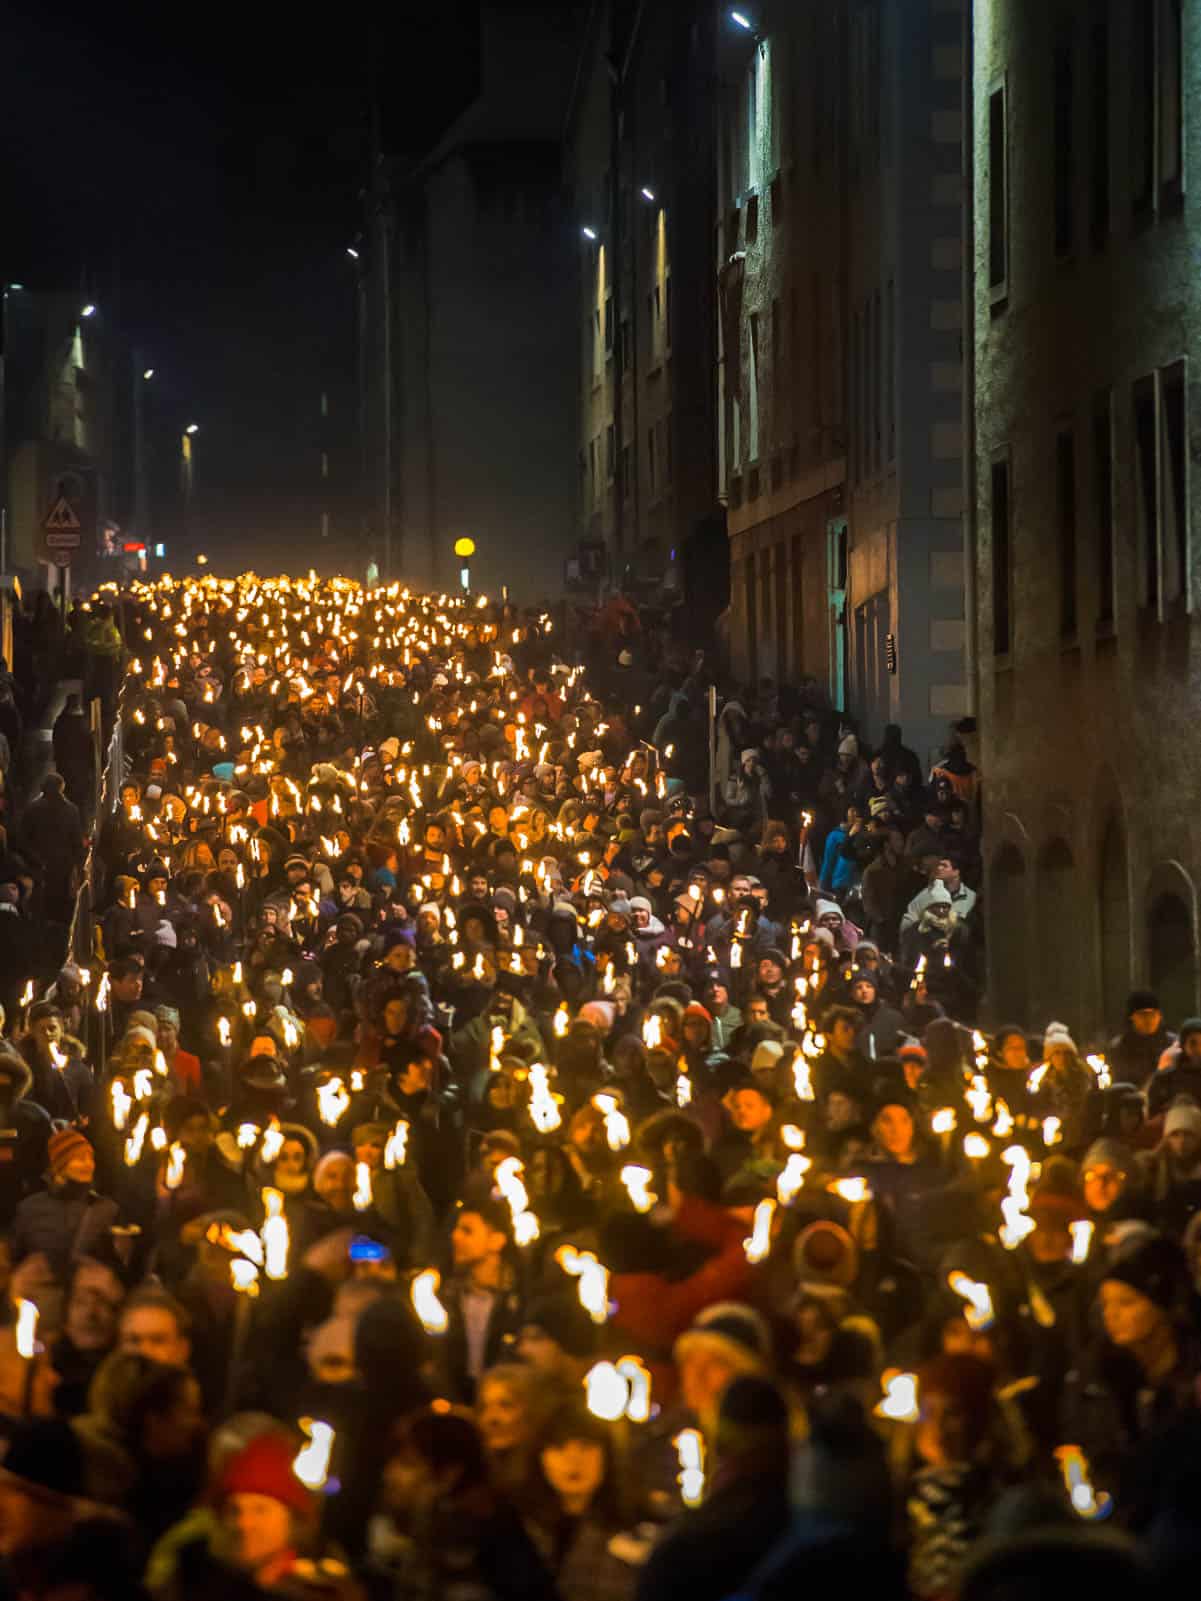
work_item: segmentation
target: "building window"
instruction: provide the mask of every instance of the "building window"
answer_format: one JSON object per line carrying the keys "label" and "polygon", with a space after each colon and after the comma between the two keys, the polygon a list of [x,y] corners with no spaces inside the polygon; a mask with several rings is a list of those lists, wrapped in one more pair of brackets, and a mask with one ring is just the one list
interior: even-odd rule
{"label": "building window", "polygon": [[673,416],[670,411],[666,416],[663,423],[663,473],[665,485],[672,485],[674,473]]}
{"label": "building window", "polygon": [[672,280],[669,273],[664,279],[664,337],[665,349],[670,351],[672,343]]}
{"label": "building window", "polygon": [[633,491],[633,452],[631,444],[623,444],[620,457],[621,468],[620,479],[620,489],[623,500],[629,500]]}
{"label": "building window", "polygon": [[1159,581],[1159,497],[1157,405],[1155,376],[1149,376],[1135,382],[1132,392],[1132,411],[1136,490],[1137,528],[1143,566],[1142,604],[1148,610],[1158,609]]}
{"label": "building window", "polygon": [[895,311],[895,287],[893,279],[889,279],[886,286],[885,311],[885,363],[884,400],[886,415],[887,459],[889,463],[895,461],[896,453],[895,348],[896,334]]}
{"label": "building window", "polygon": [[1186,365],[1181,360],[1160,373],[1161,399],[1161,535],[1160,544],[1161,606],[1164,615],[1182,608],[1187,610],[1189,599],[1189,529],[1188,518]]}
{"label": "building window", "polygon": [[589,479],[590,501],[594,507],[598,499],[599,486],[597,468],[597,441],[594,437],[589,443]]}
{"label": "building window", "polygon": [[1011,587],[1012,568],[1011,547],[1010,463],[1006,457],[993,461],[991,469],[991,525],[993,649],[995,656],[1008,656],[1012,647]]}
{"label": "building window", "polygon": [[1132,204],[1137,215],[1150,214],[1154,201],[1155,145],[1155,66],[1156,0],[1130,0],[1131,49],[1129,66]]}
{"label": "building window", "polygon": [[606,480],[611,482],[615,476],[616,466],[616,439],[615,426],[612,422],[606,426],[605,445]]}
{"label": "building window", "polygon": [[607,294],[604,302],[603,315],[604,349],[607,357],[612,354],[614,342],[614,324],[611,294]]}
{"label": "building window", "polygon": [[1131,0],[1130,111],[1132,205],[1137,219],[1147,221],[1156,209],[1167,212],[1179,208],[1183,191],[1183,88],[1181,0]]}
{"label": "building window", "polygon": [[[1102,248],[1107,240],[1110,221],[1110,75],[1109,59],[1110,39],[1108,19],[1106,14],[1093,22],[1091,33],[1091,105],[1090,233],[1094,249]],[[1097,8],[1106,12],[1109,0],[1093,0]]]}
{"label": "building window", "polygon": [[658,486],[657,456],[655,428],[653,426],[647,429],[647,468],[649,493],[652,498],[656,495]]}
{"label": "building window", "polygon": [[878,289],[873,296],[871,306],[872,338],[872,361],[871,384],[873,423],[873,460],[875,471],[880,472],[883,458],[882,427],[883,356],[881,332],[881,296]]}
{"label": "building window", "polygon": [[1158,107],[1158,178],[1161,210],[1173,209],[1181,203],[1183,188],[1183,77],[1182,54],[1182,0],[1158,0]]}
{"label": "building window", "polygon": [[1072,432],[1064,431],[1057,434],[1055,448],[1059,590],[1059,631],[1061,640],[1075,640],[1078,625],[1077,602],[1077,557],[1075,447]]}
{"label": "building window", "polygon": [[323,480],[328,479],[329,475],[329,457],[327,452],[323,451],[321,454],[321,476]]}
{"label": "building window", "polygon": [[598,377],[601,369],[601,311],[599,306],[593,309],[589,322],[589,336],[592,354],[591,365],[592,376],[594,380]]}
{"label": "building window", "polygon": [[1008,185],[1006,88],[1002,83],[991,92],[988,103],[989,175],[988,207],[989,223],[989,287],[995,300],[1003,299],[1007,291],[1008,265]]}
{"label": "building window", "polygon": [[1105,392],[1097,397],[1093,418],[1093,444],[1096,508],[1097,545],[1096,550],[1098,595],[1097,618],[1098,627],[1105,631],[1112,625],[1114,616],[1114,535],[1112,405],[1109,393]]}
{"label": "building window", "polygon": [[758,461],[760,452],[760,316],[752,312],[749,322],[748,424],[748,456],[751,461]]}
{"label": "building window", "polygon": [[1064,256],[1071,252],[1073,245],[1074,222],[1073,211],[1074,189],[1073,137],[1074,89],[1072,42],[1070,36],[1057,39],[1054,47],[1052,65],[1053,87],[1053,135],[1054,139],[1053,176],[1054,247],[1057,255]]}

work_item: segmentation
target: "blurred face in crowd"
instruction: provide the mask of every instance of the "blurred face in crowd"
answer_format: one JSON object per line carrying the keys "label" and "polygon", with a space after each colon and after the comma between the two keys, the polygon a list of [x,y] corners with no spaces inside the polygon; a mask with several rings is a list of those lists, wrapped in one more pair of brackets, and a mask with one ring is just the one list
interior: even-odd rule
{"label": "blurred face in crowd", "polygon": [[256,1572],[291,1548],[293,1536],[291,1512],[283,1503],[270,1496],[241,1492],[229,1496],[223,1501],[220,1511],[220,1520],[232,1559],[237,1566],[249,1572]]}
{"label": "blurred face in crowd", "polygon": [[1157,1033],[1162,1024],[1163,1013],[1159,1009],[1151,1007],[1143,1007],[1131,1013],[1131,1024],[1135,1033],[1144,1036],[1151,1036]]}
{"label": "blurred face in crowd", "polygon": [[118,1317],[123,1299],[123,1290],[115,1274],[98,1262],[85,1262],[77,1269],[66,1306],[65,1330],[75,1348],[84,1353],[102,1352],[110,1348],[115,1341]]}
{"label": "blurred face in crowd", "polygon": [[1082,1191],[1086,1203],[1092,1212],[1101,1213],[1110,1209],[1122,1193],[1126,1183],[1126,1175],[1119,1169],[1106,1162],[1096,1162],[1086,1167],[1082,1175]]}
{"label": "blurred face in crowd", "polygon": [[116,1000],[124,1004],[135,1002],[142,997],[143,977],[140,969],[134,969],[131,973],[111,979],[111,993]]}
{"label": "blurred face in crowd", "polygon": [[766,1023],[770,1021],[769,1003],[765,997],[755,996],[748,1000],[744,1019],[748,1023]]}
{"label": "blurred face in crowd", "polygon": [[753,1135],[770,1123],[773,1113],[771,1104],[755,1089],[745,1088],[735,1091],[729,1099],[728,1106],[731,1123],[740,1132]]}
{"label": "blurred face in crowd", "polygon": [[171,1307],[148,1304],[129,1308],[121,1318],[118,1345],[120,1350],[139,1354],[164,1365],[187,1366],[191,1356],[190,1342],[181,1329]]}
{"label": "blurred face in crowd", "polygon": [[349,1213],[352,1209],[355,1184],[354,1163],[349,1155],[335,1153],[321,1164],[321,1171],[315,1178],[314,1187],[317,1193],[336,1213]]}
{"label": "blurred face in crowd", "polygon": [[63,1027],[61,1019],[56,1015],[49,1015],[38,1019],[31,1027],[30,1031],[43,1057],[50,1055],[51,1046],[58,1046],[63,1036]]}
{"label": "blurred face in crowd", "polygon": [[383,1166],[386,1136],[379,1133],[373,1132],[354,1145],[355,1162],[364,1162],[373,1172],[381,1170]]}
{"label": "blurred face in crowd", "polygon": [[1132,1287],[1116,1280],[1107,1280],[1102,1283],[1100,1294],[1102,1318],[1106,1334],[1115,1346],[1126,1349],[1139,1346],[1160,1331],[1166,1319],[1166,1314],[1153,1302]]}
{"label": "blurred face in crowd", "polygon": [[605,1453],[600,1443],[591,1439],[568,1439],[561,1442],[545,1446],[540,1455],[540,1462],[547,1481],[557,1496],[564,1511],[570,1516],[582,1516],[603,1483],[605,1474]]}
{"label": "blurred face in crowd", "polygon": [[1031,1066],[1027,1044],[1025,1037],[1017,1031],[1011,1031],[1005,1035],[1000,1045],[999,1055],[1000,1061],[1004,1068],[1017,1072],[1028,1072]]}
{"label": "blurred face in crowd", "polygon": [[1193,1166],[1201,1154],[1201,1134],[1191,1128],[1174,1128],[1172,1132],[1165,1135],[1164,1142],[1172,1158],[1179,1167],[1186,1168]]}
{"label": "blurred face in crowd", "polygon": [[848,1019],[836,1018],[827,1030],[827,1039],[834,1050],[845,1054],[854,1049],[856,1032],[855,1025]]}
{"label": "blurred face in crowd", "polygon": [[500,1258],[506,1243],[504,1234],[495,1229],[477,1212],[465,1209],[460,1212],[452,1234],[452,1252],[456,1269],[469,1269]]}
{"label": "blurred face in crowd", "polygon": [[898,1105],[887,1105],[880,1110],[872,1124],[873,1135],[882,1150],[895,1160],[912,1159],[915,1133],[913,1118],[906,1108]]}
{"label": "blurred face in crowd", "polygon": [[528,1421],[524,1397],[506,1381],[485,1378],[481,1381],[477,1405],[477,1422],[486,1451],[491,1454],[515,1449],[524,1443],[528,1433]]}

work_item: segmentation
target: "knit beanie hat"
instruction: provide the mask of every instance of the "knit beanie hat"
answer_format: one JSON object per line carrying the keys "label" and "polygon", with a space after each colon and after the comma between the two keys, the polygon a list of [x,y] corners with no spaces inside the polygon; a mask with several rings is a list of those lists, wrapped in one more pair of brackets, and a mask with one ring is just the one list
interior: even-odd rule
{"label": "knit beanie hat", "polygon": [[591,1024],[601,1035],[606,1036],[614,1025],[616,1018],[616,1006],[610,1001],[594,1000],[584,1003],[579,1009],[577,1020]]}
{"label": "knit beanie hat", "polygon": [[752,1307],[736,1302],[717,1302],[698,1315],[691,1328],[676,1340],[673,1353],[677,1366],[692,1351],[708,1350],[724,1359],[740,1373],[764,1373],[770,1365],[771,1335],[765,1320]]}
{"label": "knit beanie hat", "polygon": [[1159,1001],[1155,993],[1148,989],[1139,989],[1133,991],[1129,994],[1125,1016],[1130,1017],[1136,1012],[1147,1010],[1161,1010]]}
{"label": "knit beanie hat", "polygon": [[1119,1253],[1105,1271],[1105,1279],[1127,1285],[1162,1309],[1171,1310],[1176,1304],[1187,1282],[1187,1266],[1182,1249],[1176,1240],[1162,1234],[1153,1234]]}
{"label": "knit beanie hat", "polygon": [[241,1493],[262,1495],[278,1501],[302,1517],[311,1517],[314,1506],[313,1497],[297,1478],[293,1469],[295,1450],[291,1443],[276,1433],[259,1435],[227,1462],[215,1488],[214,1499],[220,1502],[235,1494]]}
{"label": "knit beanie hat", "polygon": [[1189,1099],[1181,1099],[1174,1102],[1167,1112],[1163,1131],[1166,1136],[1178,1131],[1185,1131],[1201,1135],[1201,1109]]}
{"label": "knit beanie hat", "polygon": [[1094,1142],[1086,1151],[1081,1164],[1081,1173],[1086,1173],[1090,1168],[1098,1166],[1110,1166],[1127,1175],[1133,1171],[1134,1166],[1132,1154],[1124,1144],[1114,1139],[1102,1138]]}
{"label": "knit beanie hat", "polygon": [[722,1393],[718,1409],[715,1445],[720,1456],[773,1455],[787,1449],[789,1437],[789,1412],[783,1397],[772,1380],[757,1374],[747,1374],[732,1379]]}
{"label": "knit beanie hat", "polygon": [[78,1129],[67,1128],[57,1131],[51,1135],[47,1145],[48,1163],[48,1170],[52,1179],[58,1181],[64,1177],[68,1166],[74,1156],[84,1151],[94,1155],[92,1144]]}

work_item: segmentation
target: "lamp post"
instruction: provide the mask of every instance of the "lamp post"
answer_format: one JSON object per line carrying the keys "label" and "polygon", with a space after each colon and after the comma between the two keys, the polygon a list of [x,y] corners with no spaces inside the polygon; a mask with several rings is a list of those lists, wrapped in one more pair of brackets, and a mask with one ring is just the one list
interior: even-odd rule
{"label": "lamp post", "polygon": [[474,540],[469,537],[464,537],[455,541],[454,552],[461,562],[460,573],[460,584],[465,595],[470,591],[470,571],[469,562],[476,549]]}

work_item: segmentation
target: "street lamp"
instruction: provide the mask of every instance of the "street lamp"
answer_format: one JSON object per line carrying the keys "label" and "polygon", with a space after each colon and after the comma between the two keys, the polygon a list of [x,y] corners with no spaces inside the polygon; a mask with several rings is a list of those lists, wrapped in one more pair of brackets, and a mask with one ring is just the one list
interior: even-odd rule
{"label": "street lamp", "polygon": [[470,588],[470,575],[469,562],[476,549],[474,540],[469,537],[460,537],[454,544],[454,553],[461,559],[460,579],[461,587],[466,594]]}
{"label": "street lamp", "polygon": [[655,202],[656,196],[650,187],[643,185],[640,191],[641,195],[649,202]]}
{"label": "street lamp", "polygon": [[142,375],[144,381],[148,381],[153,378],[155,369],[151,368],[147,368]]}
{"label": "street lamp", "polygon": [[737,10],[731,10],[730,14],[730,20],[735,23],[738,27],[748,32],[754,32],[754,23],[745,13]]}
{"label": "street lamp", "polygon": [[358,260],[360,256],[360,252],[356,248],[348,246],[346,249],[346,254],[353,259]]}
{"label": "street lamp", "polygon": [[590,241],[595,241],[598,237],[596,230],[589,225],[583,225],[581,231],[584,237]]}
{"label": "street lamp", "polygon": [[188,435],[195,435],[199,429],[199,425],[194,422],[187,425],[184,432]]}
{"label": "street lamp", "polygon": [[87,319],[95,314],[97,307],[92,303],[88,303],[81,309],[80,314],[81,318]]}

